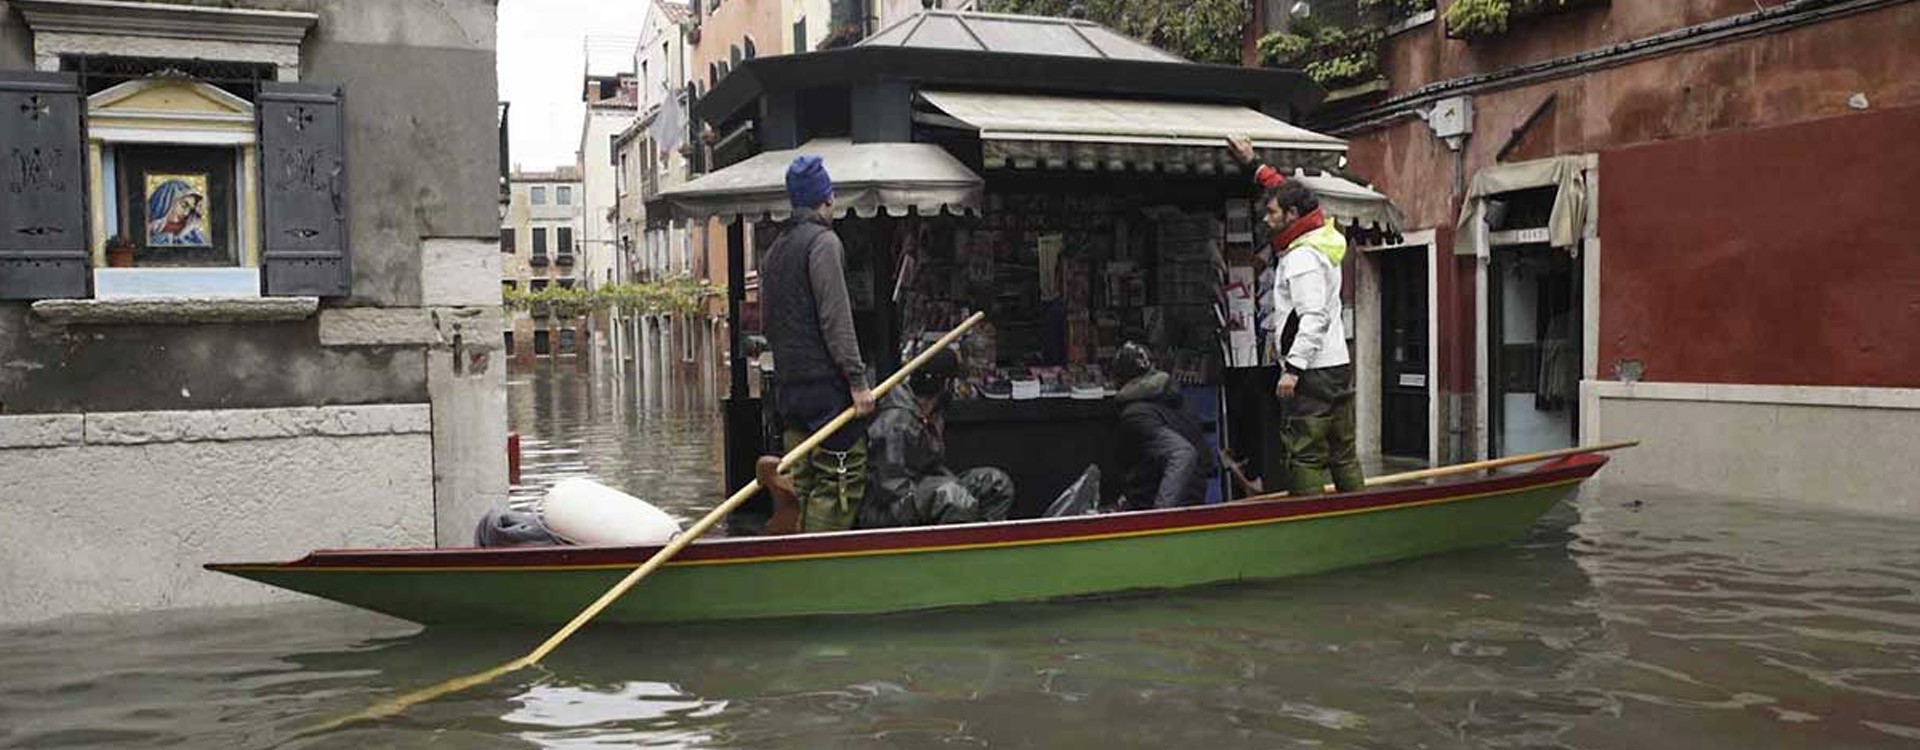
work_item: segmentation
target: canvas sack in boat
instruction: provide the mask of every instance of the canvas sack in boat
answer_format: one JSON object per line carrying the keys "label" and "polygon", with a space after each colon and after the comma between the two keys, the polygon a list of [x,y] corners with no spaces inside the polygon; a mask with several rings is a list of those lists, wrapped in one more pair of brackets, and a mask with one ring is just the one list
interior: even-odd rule
{"label": "canvas sack in boat", "polygon": [[546,527],[563,540],[574,544],[590,546],[639,546],[664,544],[682,532],[679,523],[659,508],[636,497],[587,479],[574,478],[560,481],[551,488],[539,504],[539,514]]}

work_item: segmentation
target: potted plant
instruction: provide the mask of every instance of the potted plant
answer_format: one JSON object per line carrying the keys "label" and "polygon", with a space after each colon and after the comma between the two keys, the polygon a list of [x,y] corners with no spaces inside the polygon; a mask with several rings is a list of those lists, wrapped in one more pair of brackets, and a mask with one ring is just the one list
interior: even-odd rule
{"label": "potted plant", "polygon": [[107,266],[114,268],[124,268],[133,267],[135,247],[132,242],[117,234],[109,238],[106,243],[107,257]]}

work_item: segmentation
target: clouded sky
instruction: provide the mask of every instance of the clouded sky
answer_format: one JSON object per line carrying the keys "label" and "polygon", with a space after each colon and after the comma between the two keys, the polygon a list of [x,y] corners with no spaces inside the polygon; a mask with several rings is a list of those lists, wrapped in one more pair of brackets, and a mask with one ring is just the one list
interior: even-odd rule
{"label": "clouded sky", "polygon": [[581,99],[583,63],[590,57],[595,74],[629,69],[648,0],[501,0],[498,12],[498,82],[501,100],[510,102],[510,161],[526,170],[542,170],[576,161],[584,109]]}

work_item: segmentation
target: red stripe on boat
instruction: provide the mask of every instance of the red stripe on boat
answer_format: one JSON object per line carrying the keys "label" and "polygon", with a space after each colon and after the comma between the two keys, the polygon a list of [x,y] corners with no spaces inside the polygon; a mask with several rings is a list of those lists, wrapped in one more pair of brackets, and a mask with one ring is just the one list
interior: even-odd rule
{"label": "red stripe on boat", "polygon": [[[757,559],[865,554],[894,551],[937,551],[944,548],[1070,541],[1075,539],[1187,530],[1349,512],[1376,511],[1582,480],[1596,473],[1609,459],[1602,454],[1583,454],[1555,461],[1529,472],[1438,484],[1388,488],[1304,500],[1234,503],[1077,517],[775,537],[727,538],[697,541],[686,548],[669,564],[699,562],[744,562]],[[660,546],[638,547],[552,547],[505,549],[446,548],[321,550],[295,561],[284,563],[232,563],[206,566],[210,568],[424,568],[562,568],[592,566],[637,566],[659,550]]]}

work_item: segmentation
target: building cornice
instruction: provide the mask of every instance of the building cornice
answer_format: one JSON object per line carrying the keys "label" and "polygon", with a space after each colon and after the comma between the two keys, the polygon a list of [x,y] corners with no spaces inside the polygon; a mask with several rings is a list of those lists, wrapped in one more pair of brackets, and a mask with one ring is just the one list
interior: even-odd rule
{"label": "building cornice", "polygon": [[256,10],[163,3],[129,2],[122,0],[13,0],[12,6],[18,9],[29,27],[36,33],[51,32],[111,36],[165,37],[296,46],[319,20],[318,14],[309,12]]}

